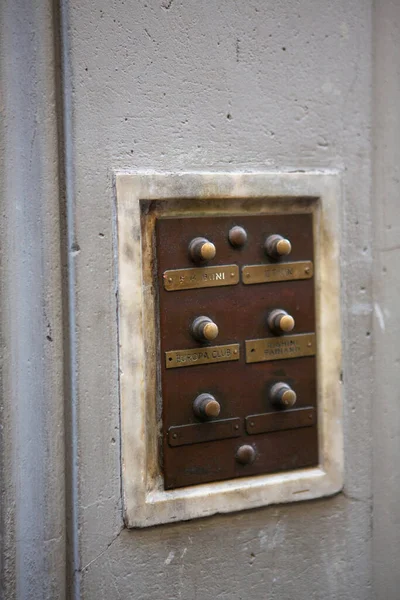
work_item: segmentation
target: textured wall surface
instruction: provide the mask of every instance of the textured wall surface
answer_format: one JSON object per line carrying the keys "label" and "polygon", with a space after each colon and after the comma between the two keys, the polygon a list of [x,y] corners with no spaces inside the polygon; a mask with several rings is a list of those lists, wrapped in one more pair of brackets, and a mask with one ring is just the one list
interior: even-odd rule
{"label": "textured wall surface", "polygon": [[[74,268],[74,295],[76,326],[75,388],[78,470],[79,583],[83,598],[191,599],[342,598],[365,600],[371,596],[371,447],[370,418],[371,380],[371,228],[370,205],[371,167],[371,4],[361,1],[316,2],[311,0],[266,2],[156,0],[83,2],[71,0],[64,9],[69,46],[66,50],[67,92],[72,100],[68,135],[71,141],[74,237],[70,250]],[[140,531],[121,531],[118,429],[117,356],[113,246],[113,168],[191,169],[245,168],[296,169],[335,167],[343,170],[345,198],[342,211],[346,446],[346,484],[344,493],[328,500],[283,506]]]}
{"label": "textured wall surface", "polygon": [[376,248],[374,264],[374,335],[375,395],[373,406],[374,437],[373,490],[374,501],[373,518],[374,545],[373,578],[376,597],[389,600],[399,597],[400,576],[399,571],[400,525],[400,439],[399,376],[400,351],[399,346],[400,324],[399,306],[400,290],[400,275],[397,267],[400,256],[399,234],[400,229],[400,4],[397,0],[386,0],[382,3],[377,2],[375,16],[375,39],[374,124],[374,222],[376,233]]}
{"label": "textured wall surface", "polygon": [[0,459],[1,507],[0,540],[0,599],[63,599],[65,587],[65,521],[63,349],[61,279],[59,179],[53,7],[51,1],[7,0],[1,3],[0,16],[0,194],[1,202],[0,259],[1,271],[0,292],[1,296]]}

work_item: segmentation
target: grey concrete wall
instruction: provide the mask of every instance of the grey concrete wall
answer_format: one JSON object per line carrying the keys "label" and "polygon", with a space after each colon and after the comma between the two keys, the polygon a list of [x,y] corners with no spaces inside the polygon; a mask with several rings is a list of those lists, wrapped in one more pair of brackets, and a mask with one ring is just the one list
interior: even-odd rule
{"label": "grey concrete wall", "polygon": [[[63,598],[65,581],[64,480],[66,476],[68,544],[68,596],[75,599],[202,600],[251,598],[257,600],[398,598],[399,512],[397,506],[400,487],[397,466],[400,411],[397,400],[397,337],[399,314],[396,301],[397,211],[399,148],[399,1],[381,0],[374,6],[365,0],[247,0],[60,0],[60,23],[54,16],[51,2],[11,0],[2,6],[1,54],[2,64],[1,180],[2,190],[2,435],[2,597],[7,598]],[[344,354],[345,442],[345,491],[331,499],[279,506],[139,531],[123,530],[120,488],[119,417],[112,176],[114,169],[234,169],[247,167],[273,169],[339,168],[343,173],[344,199],[341,217]],[[57,80],[57,40],[63,57],[62,89]],[[68,244],[66,277],[61,285],[62,242]],[[63,400],[67,438],[67,461],[63,451]],[[59,216],[69,238],[60,237]],[[376,241],[377,259],[373,270],[373,237]],[[62,108],[56,102],[58,90],[63,94]]]}
{"label": "grey concrete wall", "polygon": [[1,228],[0,232],[1,356],[0,418],[1,546],[0,598],[63,600],[65,585],[66,542],[65,527],[63,326],[62,321],[60,214],[56,73],[53,3],[49,1],[7,0],[1,3],[0,17],[0,174]]}
{"label": "grey concrete wall", "polygon": [[[371,597],[371,446],[370,417],[371,385],[371,174],[372,26],[371,3],[359,0],[315,1],[208,0],[68,1],[64,16],[69,37],[66,70],[71,101],[71,123],[67,135],[71,141],[74,245],[70,249],[73,263],[76,340],[75,390],[79,465],[79,559],[77,578],[83,598],[192,599],[339,598],[366,600]],[[272,169],[291,168],[337,167],[343,170],[345,197],[342,214],[346,447],[346,492],[332,499],[284,506],[140,531],[122,531],[119,474],[116,311],[112,229],[113,215],[112,172],[118,168],[186,169],[191,168],[242,168],[247,166]]]}
{"label": "grey concrete wall", "polygon": [[399,235],[400,231],[400,3],[396,0],[376,2],[375,17],[374,139],[374,220],[376,243],[374,266],[374,306],[375,310],[374,335],[375,393],[373,405],[374,442],[373,481],[374,500],[373,521],[374,544],[373,581],[377,598],[390,599],[399,597],[400,582],[399,563],[400,536],[400,415],[399,369],[400,357],[399,341],[400,331],[400,278],[398,266],[400,255]]}

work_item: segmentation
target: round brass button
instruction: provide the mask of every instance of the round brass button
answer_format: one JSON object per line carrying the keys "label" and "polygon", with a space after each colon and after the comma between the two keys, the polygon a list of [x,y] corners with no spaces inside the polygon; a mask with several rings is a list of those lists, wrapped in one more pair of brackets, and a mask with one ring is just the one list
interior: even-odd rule
{"label": "round brass button", "polygon": [[265,246],[265,250],[268,255],[273,258],[278,258],[282,256],[286,256],[290,254],[292,247],[290,241],[282,236],[277,234],[273,234],[266,239]]}
{"label": "round brass button", "polygon": [[198,316],[193,322],[191,328],[191,333],[194,338],[198,341],[203,342],[211,341],[217,338],[219,331],[218,327],[209,317],[205,316]]}
{"label": "round brass button", "polygon": [[189,245],[189,255],[192,260],[197,263],[206,262],[213,259],[216,255],[216,248],[214,244],[205,238],[197,237],[192,240]]}
{"label": "round brass button", "polygon": [[237,248],[242,247],[246,244],[247,240],[247,232],[243,227],[239,226],[234,226],[229,230],[228,237],[229,241],[232,246]]}
{"label": "round brass button", "polygon": [[203,335],[206,340],[211,341],[215,339],[218,335],[219,332],[218,327],[214,322],[207,322],[203,328]]}
{"label": "round brass button", "polygon": [[218,417],[220,413],[220,404],[215,400],[211,400],[206,403],[206,404],[204,408],[204,412],[207,417],[210,418]]}
{"label": "round brass button", "polygon": [[256,453],[254,449],[251,445],[243,445],[238,448],[236,455],[236,459],[240,464],[245,465],[251,464],[255,461]]}
{"label": "round brass button", "polygon": [[206,261],[210,260],[214,258],[216,254],[216,249],[214,244],[210,242],[206,242],[201,246],[200,253],[202,260]]}
{"label": "round brass button", "polygon": [[291,244],[289,240],[287,239],[282,238],[277,242],[276,247],[276,252],[281,256],[285,256],[291,253]]}
{"label": "round brass button", "polygon": [[285,332],[289,332],[294,328],[295,322],[292,316],[288,315],[283,315],[279,320],[279,328],[280,330]]}
{"label": "round brass button", "polygon": [[208,393],[203,393],[196,397],[193,403],[193,410],[195,414],[198,418],[202,420],[206,420],[218,417],[220,413],[221,407],[219,403],[215,398],[215,397]]}
{"label": "round brass button", "polygon": [[283,382],[278,382],[271,387],[270,394],[271,400],[282,408],[290,408],[296,403],[297,397],[296,392],[287,384]]}
{"label": "round brass button", "polygon": [[269,314],[268,321],[268,325],[274,333],[287,333],[293,330],[295,325],[295,321],[294,318],[282,309],[276,309]]}

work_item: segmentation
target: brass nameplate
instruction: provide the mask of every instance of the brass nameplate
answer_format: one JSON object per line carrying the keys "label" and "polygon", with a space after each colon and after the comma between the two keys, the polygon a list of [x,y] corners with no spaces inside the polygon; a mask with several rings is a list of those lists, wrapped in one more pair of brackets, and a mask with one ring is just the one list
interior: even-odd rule
{"label": "brass nameplate", "polygon": [[163,277],[164,287],[166,291],[172,291],[211,287],[229,286],[239,284],[239,269],[237,265],[225,265],[223,266],[216,266],[193,268],[184,269],[168,270],[163,273]]}
{"label": "brass nameplate", "polygon": [[165,354],[166,365],[166,369],[206,364],[240,360],[240,348],[239,344],[231,344],[229,345],[223,345],[197,348],[167,351]]}
{"label": "brass nameplate", "polygon": [[222,420],[200,423],[189,424],[181,426],[173,426],[168,429],[168,442],[170,446],[176,446],[189,445],[197,443],[206,442],[236,437],[243,435],[241,419],[237,418],[231,418]]}
{"label": "brass nameplate", "polygon": [[257,414],[248,416],[245,419],[246,430],[249,435],[254,434],[268,433],[278,431],[307,427],[315,425],[316,421],[316,412],[314,408],[310,407],[306,408],[277,411],[270,413]]}
{"label": "brass nameplate", "polygon": [[310,261],[301,261],[296,262],[273,264],[266,264],[246,266],[242,268],[242,275],[243,283],[248,285],[253,284],[284,281],[307,279],[311,278],[313,275],[313,263]]}
{"label": "brass nameplate", "polygon": [[289,335],[252,340],[246,340],[245,344],[246,354],[246,363],[251,363],[310,356],[314,356],[316,352],[316,347],[315,332],[308,334],[303,334]]}

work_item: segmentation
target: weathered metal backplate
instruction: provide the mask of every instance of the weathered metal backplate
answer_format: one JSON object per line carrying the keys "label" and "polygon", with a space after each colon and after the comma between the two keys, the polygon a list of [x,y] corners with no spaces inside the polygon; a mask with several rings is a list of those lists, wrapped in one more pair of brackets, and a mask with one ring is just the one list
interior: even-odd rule
{"label": "weathered metal backplate", "polygon": [[169,446],[179,446],[212,441],[229,438],[238,437],[242,435],[243,424],[239,418],[235,418],[201,423],[196,423],[174,427],[170,427],[168,433]]}
{"label": "weathered metal backplate", "polygon": [[297,262],[290,262],[278,264],[267,264],[244,266],[242,272],[242,277],[243,283],[247,285],[272,282],[305,279],[310,279],[313,275],[313,263],[310,261],[299,261]]}
{"label": "weathered metal backplate", "polygon": [[305,427],[309,427],[315,425],[316,421],[316,412],[313,407],[306,408],[275,411],[273,412],[248,416],[245,420],[247,433],[251,435],[298,428]]}
{"label": "weathered metal backplate", "polygon": [[163,274],[163,278],[164,288],[168,291],[173,291],[202,288],[229,286],[238,284],[239,280],[239,269],[237,265],[224,265],[222,266],[199,267],[195,268],[167,270]]}
{"label": "weathered metal backplate", "polygon": [[[292,315],[296,321],[295,334],[308,334],[315,331],[314,278],[245,286],[241,280],[237,285],[186,289],[174,294],[164,288],[163,277],[166,271],[195,268],[188,256],[188,245],[194,237],[205,237],[215,244],[217,253],[209,266],[237,265],[240,271],[247,265],[282,265],[287,259],[274,261],[266,256],[263,247],[266,236],[277,232],[291,240],[292,246],[290,262],[314,261],[312,214],[267,216],[172,218],[158,219],[156,223],[157,269],[155,280],[158,286],[159,318],[160,383],[162,406],[162,462],[165,489],[314,466],[319,462],[317,421],[311,426],[252,435],[245,431],[245,418],[252,415],[277,411],[267,394],[274,383],[285,381],[297,391],[296,408],[317,408],[316,356],[296,357],[291,359],[246,363],[245,340],[278,339],[267,329],[268,311],[281,307]],[[170,446],[168,429],[198,423],[191,405],[198,394],[210,392],[222,406],[218,420],[240,419],[239,437],[198,442],[195,434],[185,446]],[[240,344],[239,360],[201,364],[194,368],[167,368],[165,354],[171,351],[208,348],[192,339],[189,325],[199,315],[208,316],[219,326],[219,334],[213,345]],[[248,235],[247,245],[239,249],[233,248],[228,242],[228,232],[235,224],[244,227]],[[250,465],[240,465],[235,458],[238,446],[251,443],[256,450],[256,460]]]}
{"label": "weathered metal backplate", "polygon": [[240,356],[240,348],[239,344],[228,344],[230,345],[208,346],[204,347],[169,351],[165,353],[165,361],[167,369],[174,368],[193,366],[204,364],[217,363],[222,362],[239,360]]}
{"label": "weathered metal backplate", "polygon": [[272,361],[286,359],[291,359],[299,357],[314,356],[316,352],[315,332],[308,334],[301,334],[289,335],[252,340],[246,340],[245,344],[246,358],[246,363],[252,363],[264,361]]}

